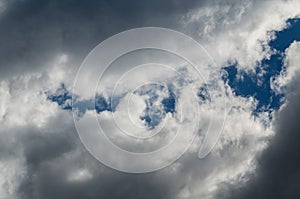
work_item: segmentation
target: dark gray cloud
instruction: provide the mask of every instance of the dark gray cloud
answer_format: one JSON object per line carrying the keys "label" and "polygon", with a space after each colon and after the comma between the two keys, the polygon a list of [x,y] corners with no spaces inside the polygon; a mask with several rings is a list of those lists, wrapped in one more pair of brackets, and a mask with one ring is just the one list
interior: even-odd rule
{"label": "dark gray cloud", "polygon": [[[119,199],[124,198],[174,198],[174,195],[178,189],[177,185],[173,184],[170,177],[162,178],[154,174],[140,174],[142,175],[127,174],[114,171],[102,166],[88,155],[84,151],[77,160],[65,158],[61,158],[55,159],[50,162],[45,162],[29,174],[29,177],[20,185],[19,194],[20,198],[29,199],[42,198],[47,199],[55,198],[62,199],[71,198],[82,199],[111,198]],[[84,181],[72,182],[68,181],[68,176],[66,175],[76,169],[80,169],[80,167],[88,168],[92,175],[92,178]]]}
{"label": "dark gray cloud", "polygon": [[[5,79],[17,74],[30,73],[44,67],[57,55],[65,53],[70,56],[74,71],[78,68],[80,63],[90,50],[100,42],[112,35],[131,28],[146,26],[159,26],[176,29],[178,24],[178,15],[185,13],[190,9],[200,5],[202,1],[180,1],[176,0],[162,1],[156,0],[147,2],[138,0],[128,1],[105,0],[101,1],[93,0],[89,1],[73,0],[59,1],[61,0],[47,1],[34,0],[22,1],[6,1],[6,8],[0,17],[0,75],[0,79]],[[72,198],[80,199],[109,198],[175,198],[183,184],[177,180],[182,175],[175,175],[162,171],[154,173],[136,175],[123,173],[107,168],[94,159],[82,146],[76,133],[72,120],[58,116],[49,120],[43,129],[28,126],[24,128],[13,128],[2,133],[14,141],[10,142],[3,142],[0,146],[1,151],[0,158],[5,159],[20,156],[25,159],[26,174],[17,190],[16,197],[25,199]],[[92,177],[82,181],[68,180],[71,174],[81,169],[87,169]]]}
{"label": "dark gray cloud", "polygon": [[82,60],[92,48],[105,39],[121,31],[133,28],[145,26],[161,26],[175,29],[178,24],[178,15],[186,12],[190,9],[201,4],[201,1],[183,1],[175,0],[161,1],[157,0],[151,1],[142,1],[134,0],[128,1],[106,0],[92,0],[88,1],[74,0],[70,0],[58,1],[60,0],[46,1],[33,0],[25,1],[16,0],[5,2],[5,10],[0,17],[0,78],[3,78],[13,74],[25,72],[27,73],[43,66],[47,66],[47,62],[60,53],[65,53],[72,57],[74,67],[77,68]]}
{"label": "dark gray cloud", "polygon": [[300,152],[300,146],[299,142],[300,138],[300,125],[299,121],[300,113],[300,75],[298,74],[293,82],[289,86],[287,92],[287,100],[286,105],[277,115],[277,119],[274,121],[275,125],[275,137],[270,142],[270,144],[258,159],[257,168],[254,175],[250,177],[250,181],[245,184],[247,185],[240,187],[235,187],[238,185],[224,185],[224,189],[218,193],[217,198],[244,199],[252,198],[263,199],[268,198],[277,199],[296,198],[300,198]]}
{"label": "dark gray cloud", "polygon": [[[53,131],[49,137],[47,134],[42,135],[32,132],[26,135],[23,142],[25,151],[24,157],[26,158],[27,166],[26,176],[19,187],[17,194],[19,198],[28,199],[39,199],[37,198],[50,199],[54,198],[61,199],[73,198],[80,199],[113,198],[113,199],[130,198],[165,198],[174,198],[180,189],[181,184],[176,180],[178,176],[170,174],[155,173],[143,174],[128,174],[113,170],[101,164],[88,153],[79,142],[76,136],[71,134],[75,133],[75,129],[69,128],[62,132]],[[90,176],[86,179],[80,180],[72,180],[69,178],[81,169],[87,170]]]}
{"label": "dark gray cloud", "polygon": [[[49,119],[44,127],[38,128],[31,126],[10,128],[8,132],[1,132],[1,135],[7,135],[7,139],[1,139],[1,147],[0,160],[4,161],[10,158],[14,158],[21,155],[25,160],[26,175],[22,179],[14,197],[25,199],[50,199],[54,198],[61,199],[73,198],[80,199],[113,198],[113,199],[130,198],[165,198],[175,198],[183,184],[177,179],[183,179],[180,170],[178,174],[170,172],[166,172],[167,169],[158,172],[145,174],[129,174],[120,172],[109,168],[101,164],[88,153],[80,142],[69,113],[64,112]],[[80,179],[80,170],[86,170],[88,174],[87,178]],[[79,175],[79,179],[71,179],[75,175]]]}

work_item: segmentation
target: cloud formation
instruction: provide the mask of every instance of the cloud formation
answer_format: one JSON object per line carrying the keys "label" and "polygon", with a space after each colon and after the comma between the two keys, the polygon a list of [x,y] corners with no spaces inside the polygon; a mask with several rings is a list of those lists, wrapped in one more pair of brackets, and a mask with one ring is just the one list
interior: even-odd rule
{"label": "cloud formation", "polygon": [[296,198],[300,197],[300,193],[299,189],[300,183],[299,176],[300,160],[299,148],[300,150],[299,140],[300,136],[299,129],[300,98],[299,63],[299,43],[295,43],[288,49],[286,61],[290,70],[297,68],[297,71],[293,71],[293,78],[286,77],[291,80],[287,86],[287,99],[285,104],[280,111],[276,114],[276,118],[274,122],[275,134],[267,148],[262,153],[258,158],[257,168],[255,172],[246,183],[241,186],[236,184],[232,185],[224,185],[226,191],[220,191],[216,198],[229,198],[233,199],[244,198],[272,198],[276,199],[291,198]]}
{"label": "cloud formation", "polygon": [[[274,31],[287,27],[286,19],[299,16],[299,1],[245,1],[241,3],[234,1],[189,1],[181,2],[176,0],[143,2],[138,0],[130,1],[91,1],[87,3],[80,1],[40,1],[36,0],[22,1],[13,1],[0,1],[0,26],[5,28],[0,28],[0,137],[0,197],[32,199],[39,198],[83,198],[87,199],[100,198],[217,198],[221,197],[240,198],[271,196],[275,193],[278,198],[300,196],[296,189],[299,185],[297,169],[299,169],[297,137],[297,115],[299,111],[299,83],[295,74],[299,57],[299,44],[294,43],[286,53],[286,63],[287,71],[279,76],[277,82],[287,96],[287,102],[277,115],[272,112],[276,119],[271,124],[269,116],[263,112],[253,116],[258,101],[252,96],[238,96],[226,81],[222,82],[226,88],[229,110],[223,133],[213,152],[203,160],[196,158],[200,143],[194,143],[186,154],[172,165],[158,172],[134,175],[117,172],[99,163],[85,150],[78,137],[71,113],[49,99],[48,93],[54,93],[64,84],[67,90],[71,91],[74,77],[80,63],[91,49],[106,38],[121,31],[142,26],[160,26],[179,30],[192,36],[203,44],[212,56],[220,69],[236,62],[238,70],[253,70],[261,61],[272,54],[267,44],[274,36]],[[213,71],[209,70],[203,72],[209,77],[213,77]],[[247,188],[236,188],[237,184],[243,184]],[[270,190],[275,187],[278,193]],[[256,156],[266,149],[261,156]],[[288,91],[284,88],[288,84]]]}

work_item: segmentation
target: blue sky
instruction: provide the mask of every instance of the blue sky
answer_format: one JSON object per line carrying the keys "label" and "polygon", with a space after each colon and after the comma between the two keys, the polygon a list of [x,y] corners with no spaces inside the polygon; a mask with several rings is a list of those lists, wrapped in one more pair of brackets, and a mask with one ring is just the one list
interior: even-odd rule
{"label": "blue sky", "polygon": [[271,89],[271,79],[279,75],[282,70],[285,70],[284,66],[285,50],[295,41],[300,41],[300,21],[298,18],[286,20],[289,25],[286,29],[279,31],[275,32],[275,39],[271,40],[268,44],[273,52],[269,59],[263,59],[261,63],[258,63],[257,67],[255,68],[255,72],[248,71],[238,70],[236,64],[224,67],[224,69],[228,74],[224,77],[224,81],[228,81],[229,86],[232,88],[237,96],[248,97],[253,96],[258,102],[255,112],[261,112],[265,111],[270,112],[273,110],[278,110],[283,102],[284,98],[284,93],[277,94],[274,90]]}

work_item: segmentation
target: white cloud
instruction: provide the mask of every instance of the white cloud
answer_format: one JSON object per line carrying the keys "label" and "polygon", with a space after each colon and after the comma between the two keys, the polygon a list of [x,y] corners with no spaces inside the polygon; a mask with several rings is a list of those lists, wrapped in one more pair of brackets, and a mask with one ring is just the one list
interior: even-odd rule
{"label": "white cloud", "polygon": [[[51,133],[51,129],[56,129],[62,129],[66,122],[65,120],[69,121],[69,124],[72,124],[71,115],[63,111],[54,103],[48,100],[45,91],[53,89],[54,90],[66,78],[64,72],[60,77],[44,71],[43,73],[38,73],[18,75],[6,80],[0,81],[0,134],[1,138],[0,157],[0,169],[1,173],[0,182],[0,198],[16,198],[15,193],[27,172],[27,164],[24,155],[24,147],[22,142],[23,136],[27,136],[36,131],[40,133],[41,135]],[[60,124],[57,123],[57,128],[53,128],[52,124],[49,124],[53,118],[58,118],[63,117]],[[57,68],[56,60],[55,60],[51,69],[55,70],[56,74],[58,73]]]}
{"label": "white cloud", "polygon": [[[179,192],[178,198],[212,198],[220,183],[225,182],[239,183],[245,180],[244,177],[255,168],[255,156],[267,145],[267,139],[273,134],[271,124],[265,126],[262,121],[267,120],[264,113],[255,118],[252,114],[257,102],[252,98],[246,98],[236,97],[228,87],[228,100],[227,104],[229,108],[223,132],[216,146],[210,155],[205,160],[197,160],[197,154],[199,147],[199,142],[194,144],[183,158],[162,172],[167,178],[170,173],[178,176],[178,180],[184,185]],[[226,4],[221,6],[208,4],[203,7],[194,9],[182,17],[182,23],[192,34],[196,34],[199,40],[209,52],[219,67],[233,60],[237,60],[240,68],[252,70],[257,62],[270,55],[268,49],[264,51],[263,46],[274,36],[271,32],[275,30],[280,30],[284,28],[286,19],[299,15],[300,1],[265,1],[245,1]],[[19,130],[15,131],[15,127],[30,128],[36,129],[41,133],[47,134],[54,127],[47,122],[54,118],[62,119],[57,124],[56,130],[66,124],[72,126],[72,118],[69,114],[65,113],[54,103],[47,100],[44,91],[54,91],[61,83],[65,83],[68,89],[71,90],[75,71],[69,65],[69,57],[65,54],[53,59],[53,63],[48,63],[43,72],[16,76],[1,82],[0,87],[0,136],[10,136],[12,140],[16,138],[15,133],[7,134],[8,131],[23,133]],[[16,188],[18,179],[22,178],[26,169],[21,153],[12,154],[11,160],[0,161],[1,176],[0,181],[0,197],[13,194]],[[64,176],[68,182],[85,182],[91,180],[97,171],[82,167],[76,167],[71,160],[81,160],[79,154],[67,153],[68,159],[64,161],[63,157],[58,158],[60,164],[57,170],[63,168],[65,162],[69,161],[68,166],[73,168]],[[286,64],[287,70],[275,82],[281,87],[287,84],[298,69],[300,47],[299,43],[294,43],[287,51]],[[130,147],[129,142],[119,135],[116,127],[111,125],[113,118],[110,112],[102,112],[99,116],[105,123],[111,137],[126,147]],[[131,84],[120,84],[120,91],[135,87],[140,82],[151,79],[149,70],[133,77]],[[172,132],[178,124],[177,116],[167,115],[169,124],[164,130],[172,133],[162,138],[168,139],[173,136]],[[106,95],[112,88],[108,86],[114,78],[119,78],[120,71],[115,70],[116,76],[111,76],[103,80],[104,87],[102,91]],[[172,80],[174,73],[166,73],[162,70],[151,73],[156,79]],[[219,76],[214,74],[213,68],[206,67],[203,73],[206,79],[210,80]],[[136,103],[134,108],[133,117],[137,118],[141,113],[139,109],[145,109],[145,103]],[[203,84],[203,80],[190,76],[185,76],[185,80],[192,80],[195,88]],[[192,104],[189,94],[183,88],[182,104]],[[224,101],[220,98],[216,97],[215,109],[221,114]],[[153,141],[146,149],[151,149],[165,143],[160,138]],[[205,104],[200,108],[203,108],[203,116],[208,117],[207,109],[213,108]],[[116,111],[125,110],[127,99],[118,106]],[[184,113],[190,113],[187,118],[192,118],[194,110],[189,105],[190,110]],[[173,81],[175,89],[181,89],[177,81]],[[220,90],[216,90],[213,95],[218,96]],[[18,150],[23,151],[22,147],[16,146]],[[53,162],[46,165],[55,167]],[[198,137],[201,141],[203,135]],[[120,119],[124,119],[122,113]],[[188,75],[190,71],[183,75]],[[89,83],[94,85],[94,81]]]}
{"label": "white cloud", "polygon": [[[269,40],[274,37],[273,31],[278,30],[282,30],[286,25],[286,20],[300,15],[299,9],[300,5],[299,1],[293,0],[295,1],[245,1],[241,2],[231,1],[224,1],[192,10],[182,18],[182,23],[187,29],[192,31],[191,34],[197,36],[199,41],[200,41],[212,56],[218,66],[226,65],[228,61],[237,61],[239,67],[247,70],[251,70],[264,58],[269,56],[271,52],[269,52],[266,45]],[[263,47],[267,48],[265,51]]]}
{"label": "white cloud", "polygon": [[274,79],[271,83],[272,83],[272,89],[276,91],[277,93],[281,93],[285,92],[284,89],[287,85],[291,83],[292,79],[299,73],[300,65],[300,55],[299,57],[300,51],[300,42],[293,42],[288,49],[287,48],[285,53],[286,55],[284,62],[284,70],[282,70],[279,76]]}
{"label": "white cloud", "polygon": [[74,171],[69,175],[68,180],[72,182],[82,182],[87,181],[92,179],[92,175],[89,170],[82,168],[80,169],[79,169],[75,171]]}
{"label": "white cloud", "polygon": [[15,193],[18,188],[19,185],[22,181],[26,172],[24,168],[25,167],[25,163],[21,156],[17,157],[15,157],[12,159],[4,160],[0,161],[0,168],[1,172],[0,183],[0,198],[12,198],[16,197]]}

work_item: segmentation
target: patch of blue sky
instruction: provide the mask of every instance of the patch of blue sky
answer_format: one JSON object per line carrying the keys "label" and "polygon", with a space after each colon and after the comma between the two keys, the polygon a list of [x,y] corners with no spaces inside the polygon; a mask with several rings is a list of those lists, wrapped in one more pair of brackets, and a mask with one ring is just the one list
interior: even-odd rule
{"label": "patch of blue sky", "polygon": [[244,71],[237,71],[236,63],[225,67],[224,68],[227,74],[223,77],[224,81],[228,81],[229,86],[232,88],[237,96],[248,97],[252,96],[256,99],[258,103],[254,112],[254,114],[261,112],[270,112],[273,110],[278,110],[284,99],[284,94],[279,94],[272,90],[271,85],[271,79],[279,75],[282,70],[285,70],[284,65],[284,53],[287,48],[295,41],[300,41],[300,19],[288,19],[287,22],[288,26],[286,29],[276,32],[275,33],[275,38],[269,42],[269,46],[274,53],[267,59],[262,60],[262,62],[258,64],[254,72]]}
{"label": "patch of blue sky", "polygon": [[176,96],[172,88],[170,86],[168,89],[169,95],[168,97],[163,99],[162,102],[162,103],[164,107],[165,112],[168,113],[173,113],[171,114],[175,113],[176,109],[175,111],[176,105]]}
{"label": "patch of blue sky", "polygon": [[72,96],[70,92],[68,92],[64,84],[62,83],[58,89],[57,89],[55,93],[51,93],[47,92],[46,91],[47,99],[58,104],[62,109],[67,110],[71,110],[72,108],[72,104],[71,99],[72,101]]}
{"label": "patch of blue sky", "polygon": [[[146,108],[143,113],[144,114],[140,116],[140,119],[144,121],[148,129],[153,129],[158,125],[160,124],[163,118],[168,113],[173,113],[175,112],[176,102],[176,97],[170,84],[166,87],[162,85],[158,84],[151,84],[149,85],[140,87],[139,89],[134,92],[135,93],[141,95],[145,95],[149,97],[145,100],[146,104]],[[159,96],[159,92],[165,91],[165,93],[167,88],[168,96],[162,99],[161,103],[156,103],[160,100]]]}
{"label": "patch of blue sky", "polygon": [[95,100],[89,99],[91,100],[80,100],[80,101],[75,99],[72,105],[72,96],[71,92],[68,91],[63,83],[62,83],[58,89],[53,93],[46,92],[47,98],[49,100],[58,104],[62,109],[67,110],[72,110],[77,111],[79,115],[83,115],[87,110],[93,110],[95,109],[97,113],[99,113],[105,111],[114,111],[116,104],[115,106],[111,106],[110,100],[106,100],[102,95],[96,95],[96,99]]}
{"label": "patch of blue sky", "polygon": [[205,84],[200,87],[199,88],[197,92],[197,96],[199,97],[200,103],[207,102],[207,101],[210,102],[211,100],[209,92],[209,89],[210,85],[206,83],[207,84]]}
{"label": "patch of blue sky", "polygon": [[[101,94],[97,94],[94,100],[78,100],[74,99],[73,104],[72,103],[72,94],[66,88],[64,84],[61,84],[59,88],[53,93],[46,92],[47,99],[58,104],[61,108],[65,110],[75,111],[80,118],[87,110],[94,110],[98,113],[105,111],[114,112],[120,101],[124,96],[116,96],[113,100],[104,98]],[[157,106],[157,103],[155,103],[159,98],[157,91],[161,91],[164,87],[156,84],[149,87],[141,89],[136,90],[135,93],[141,95],[146,95],[150,97],[145,100],[146,105],[146,109],[144,110],[144,114],[139,118],[145,121],[146,126],[148,129],[152,129],[159,125],[166,113],[174,113],[176,105],[176,97],[172,89],[172,88],[167,87],[169,95],[161,100],[161,106]]]}

